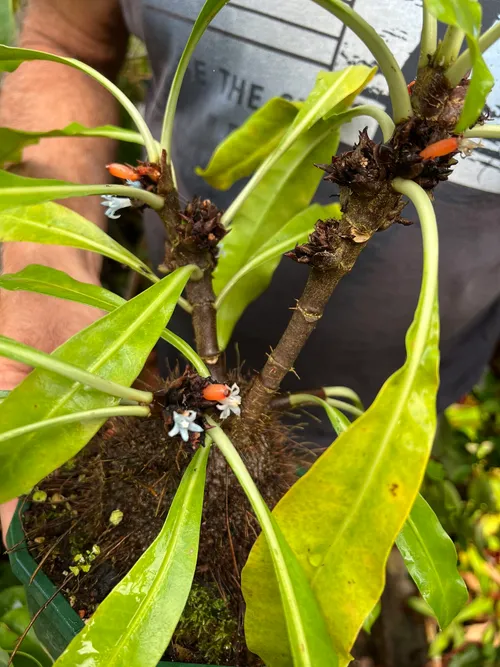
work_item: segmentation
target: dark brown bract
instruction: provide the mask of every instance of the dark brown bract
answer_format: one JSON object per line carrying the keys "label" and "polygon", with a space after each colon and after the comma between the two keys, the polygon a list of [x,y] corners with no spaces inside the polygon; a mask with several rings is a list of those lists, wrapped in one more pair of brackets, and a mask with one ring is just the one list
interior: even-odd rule
{"label": "dark brown bract", "polygon": [[227,233],[227,231],[220,221],[223,213],[209,200],[195,197],[187,206],[180,216],[184,223],[178,226],[179,242],[190,251],[194,252],[202,250],[209,250],[214,257],[216,256],[216,248],[218,244]]}

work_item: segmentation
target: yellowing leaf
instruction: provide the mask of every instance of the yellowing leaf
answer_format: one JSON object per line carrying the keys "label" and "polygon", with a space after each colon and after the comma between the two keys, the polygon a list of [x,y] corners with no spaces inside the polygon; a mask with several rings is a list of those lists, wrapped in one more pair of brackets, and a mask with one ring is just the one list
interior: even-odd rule
{"label": "yellowing leaf", "polygon": [[[436,300],[427,334],[419,329],[423,303],[419,302],[414,321],[407,335],[407,360],[404,366],[387,380],[371,407],[344,432],[337,439],[305,475],[290,490],[278,504],[273,513],[287,541],[305,570],[321,607],[342,666],[349,663],[349,652],[363,623],[382,594],[387,556],[411,509],[422,479],[435,432],[439,353],[438,348],[439,317]],[[284,651],[285,639],[281,609],[274,602],[272,566],[265,542],[259,536],[243,571],[242,582],[245,599],[250,600],[257,589],[266,590],[260,606],[248,605],[245,623],[249,641],[258,643],[258,635],[273,627],[276,645]],[[412,356],[417,335],[426,335],[423,353],[419,361]]]}

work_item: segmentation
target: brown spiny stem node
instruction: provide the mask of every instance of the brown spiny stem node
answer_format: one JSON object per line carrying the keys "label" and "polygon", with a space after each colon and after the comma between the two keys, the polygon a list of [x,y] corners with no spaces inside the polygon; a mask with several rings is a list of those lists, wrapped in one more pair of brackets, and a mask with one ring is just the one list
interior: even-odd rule
{"label": "brown spiny stem node", "polygon": [[165,262],[166,266],[194,262],[203,270],[214,270],[217,259],[217,247],[222,238],[226,235],[227,231],[221,223],[222,212],[209,200],[196,197],[186,206],[184,211],[179,213],[179,221],[171,235],[171,242],[167,250]]}
{"label": "brown spiny stem node", "polygon": [[211,402],[204,399],[203,394],[203,390],[211,381],[207,378],[203,378],[197,373],[187,366],[183,373],[175,377],[170,377],[166,382],[164,387],[154,393],[154,412],[158,412],[158,410],[173,410],[180,411],[190,409],[198,412],[204,409],[213,406]]}
{"label": "brown spiny stem node", "polygon": [[157,191],[165,198],[165,205],[160,214],[167,232],[164,266],[159,268],[169,272],[179,267],[194,263],[201,271],[203,276],[193,275],[186,286],[187,297],[192,307],[192,320],[197,350],[200,356],[209,367],[212,375],[217,381],[224,381],[225,370],[217,339],[215,301],[215,296],[212,284],[212,273],[216,260],[216,246],[225,233],[220,223],[221,212],[208,200],[194,199],[184,212],[180,211],[178,194],[174,184],[171,167],[167,161],[166,151],[163,151],[161,159],[161,174]]}

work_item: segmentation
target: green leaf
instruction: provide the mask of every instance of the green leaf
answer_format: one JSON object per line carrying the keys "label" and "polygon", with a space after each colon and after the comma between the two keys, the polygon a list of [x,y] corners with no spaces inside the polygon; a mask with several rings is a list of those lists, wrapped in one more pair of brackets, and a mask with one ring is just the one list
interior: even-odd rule
{"label": "green leaf", "polygon": [[11,586],[0,591],[0,617],[9,611],[26,605],[26,595],[23,586]]}
{"label": "green leaf", "polygon": [[195,51],[196,47],[210,23],[218,13],[230,0],[206,0],[197,17],[185,47],[180,58],[170,87],[170,91],[165,110],[161,138],[161,147],[166,150],[167,156],[171,155],[172,136],[175,116],[181,88],[190,60]]}
{"label": "green leaf", "polygon": [[436,515],[424,499],[419,495],[403,528],[396,541],[397,545],[411,575],[424,599],[433,610],[441,628],[446,628],[456,616],[462,607],[467,603],[468,597],[467,589],[457,569],[457,556],[454,544],[442,527]]}
{"label": "green leaf", "polygon": [[151,279],[152,273],[150,269],[134,255],[115,241],[97,226],[66,207],[53,203],[47,203],[28,207],[20,207],[0,212],[0,242],[20,241],[69,246],[98,253],[114,260],[127,266]]}
{"label": "green leaf", "polygon": [[[94,667],[118,667],[124,665],[156,666],[169,643],[188,598],[196,568],[203,502],[206,468],[210,447],[199,447],[184,475],[172,503],[165,523],[158,536],[129,572],[99,606],[87,625],[70,644],[56,663],[57,667],[73,667],[80,662],[82,653],[87,656],[85,664]],[[92,658],[88,654],[88,647],[92,647]]]}
{"label": "green leaf", "polygon": [[[92,306],[109,312],[126,303],[123,298],[99,286],[80,282],[72,278],[66,273],[53,268],[39,265],[29,265],[18,273],[0,275],[0,288],[16,291],[23,290],[40,293]],[[171,331],[166,330],[162,332],[161,337],[183,354],[201,376],[208,377],[210,373],[201,359],[189,344]]]}
{"label": "green leaf", "polygon": [[9,659],[9,655],[5,650],[0,647],[0,667],[8,667]]}
{"label": "green leaf", "polygon": [[15,40],[16,30],[14,12],[13,4],[12,0],[0,0],[0,43],[5,44],[10,44]]}
{"label": "green leaf", "polygon": [[21,176],[4,170],[0,170],[0,211],[22,205],[27,206],[57,199],[63,199],[76,196],[101,195],[105,194],[118,195],[142,201],[153,208],[158,209],[162,207],[164,203],[163,198],[149,191],[122,185],[99,184],[95,185],[81,185],[53,179],[40,179]]}
{"label": "green leaf", "polygon": [[[22,607],[9,611],[0,618],[0,647],[8,651],[13,651],[18,639],[28,627],[31,621],[30,614],[27,607]],[[36,660],[44,667],[49,667],[54,663],[49,655],[36,636],[32,627],[30,629],[20,645],[19,650],[31,656]],[[17,664],[16,659],[14,664]]]}
{"label": "green leaf", "polygon": [[123,298],[99,286],[78,281],[74,279],[64,272],[53,268],[34,264],[26,267],[16,274],[0,274],[0,288],[12,291],[27,291],[40,293],[84,304],[108,311],[120,306],[126,302]]}
{"label": "green leaf", "polygon": [[[334,120],[326,122],[320,121],[310,130],[298,138],[246,199],[234,220],[231,231],[223,241],[222,250],[214,276],[214,291],[219,295],[234,276],[264,249],[268,248],[268,243],[271,238],[277,239],[288,222],[291,230],[299,228],[304,219],[291,220],[307,207],[317,188],[323,174],[313,164],[330,160],[338,145],[338,134]],[[235,325],[248,304],[260,295],[267,286],[279,262],[279,258],[263,265],[242,278],[234,288],[226,295],[217,312],[217,329],[221,350],[226,348]],[[309,217],[305,224],[311,224]]]}
{"label": "green leaf", "polygon": [[87,136],[94,137],[106,137],[123,141],[127,141],[132,143],[143,144],[143,139],[139,133],[133,131],[110,125],[89,128],[75,122],[62,129],[58,129],[41,132],[30,132],[4,127],[0,127],[0,165],[10,162],[16,162],[20,161],[22,155],[22,151],[26,146],[36,144],[43,138],[56,137],[83,137]]}
{"label": "green leaf", "polygon": [[290,133],[300,126],[302,133],[310,128],[319,120],[326,117],[330,118],[336,113],[342,113],[350,106],[357,96],[366,86],[375,75],[377,68],[372,68],[362,65],[353,65],[336,72],[322,71],[318,73],[315,85],[300,109],[292,125]]}
{"label": "green leaf", "polygon": [[455,131],[461,133],[476,122],[486,103],[486,99],[494,84],[494,78],[488,68],[481,53],[478,42],[481,33],[482,15],[482,8],[478,0],[425,0],[425,4],[430,13],[439,20],[449,25],[459,28],[465,32],[472,60],[472,76],[461,115]]}
{"label": "green leaf", "polygon": [[[329,637],[323,616],[302,568],[283,535],[278,524],[262,498],[241,457],[229,438],[212,419],[208,418],[211,427],[209,434],[226,459],[247,496],[262,529],[261,548],[272,563],[272,584],[277,597],[272,601],[282,610],[282,624],[286,645],[282,648],[274,642],[274,627],[269,623],[260,623],[253,628],[247,613],[245,631],[248,648],[259,655],[269,667],[287,667],[292,664],[296,667],[337,667],[338,662]],[[246,603],[259,608],[262,616],[266,617],[266,602],[268,598],[266,586],[269,582],[262,581],[262,588],[247,590]],[[246,588],[244,578],[246,567],[242,574],[242,591]]]}
{"label": "green leaf", "polygon": [[[338,204],[324,206],[313,204],[300,212],[274,234],[260,247],[258,252],[252,256],[248,260],[232,277],[224,286],[217,298],[216,303],[217,310],[223,308],[228,317],[237,321],[239,313],[243,312],[247,305],[265,291],[284,253],[292,249],[295,245],[306,241],[318,219],[340,218],[340,208]],[[228,309],[223,306],[225,299],[229,296],[232,300],[234,310],[228,314]],[[236,301],[239,305],[234,308]]]}
{"label": "green leaf", "polygon": [[[69,362],[108,380],[130,386],[136,378],[169,319],[194,267],[188,266],[177,270],[158,283],[74,336],[56,350],[52,356],[56,359]],[[20,437],[0,445],[0,467],[2,471],[1,502],[27,492],[42,478],[76,454],[99,429],[102,421],[71,424]],[[0,406],[0,433],[39,421],[78,411],[109,407],[118,404],[117,399],[47,371],[35,370],[17,387],[13,390]]]}
{"label": "green leaf", "polygon": [[363,623],[363,629],[366,633],[371,634],[371,630],[374,624],[379,617],[381,612],[382,607],[380,600],[379,600],[374,607],[370,613],[368,614]]}
{"label": "green leaf", "polygon": [[[280,501],[273,512],[287,541],[304,569],[322,609],[342,667],[350,661],[349,652],[365,619],[381,596],[388,554],[412,507],[423,477],[435,432],[439,361],[439,321],[437,303],[437,229],[432,206],[425,192],[414,183],[395,178],[392,186],[411,197],[419,213],[424,242],[424,268],[420,299],[406,342],[407,363],[387,380],[370,408],[336,439],[332,445]],[[267,587],[261,610],[247,604],[247,624],[253,629],[265,625],[273,627],[276,650],[287,651],[281,610],[275,601],[277,597],[270,562],[263,552],[259,536],[244,569],[245,596]]]}
{"label": "green leaf", "polygon": [[[289,398],[291,408],[292,407],[309,404],[314,404],[318,405],[324,409],[334,431],[338,435],[347,430],[351,424],[347,418],[336,406],[332,406],[328,401],[331,401],[335,399],[329,399],[325,400],[317,396],[310,394],[291,394]],[[348,406],[341,401],[337,402],[340,403],[346,406]]]}
{"label": "green leaf", "polygon": [[26,61],[42,60],[56,62],[70,66],[84,72],[96,80],[115,97],[129,114],[143,138],[150,162],[156,162],[159,157],[159,152],[157,144],[140,112],[120,89],[99,72],[88,65],[73,58],[66,58],[58,55],[30,49],[17,48],[0,45],[0,71],[12,72],[21,64]]}
{"label": "green leaf", "polygon": [[211,185],[220,190],[227,190],[238,180],[251,174],[277,146],[293,121],[298,112],[299,104],[290,102],[282,98],[277,97],[271,99],[252,115],[239,127],[227,136],[215,150],[206,168],[197,168],[196,173],[201,176]]}
{"label": "green leaf", "polygon": [[315,125],[328,114],[331,118],[333,126],[340,126],[340,122],[330,113],[334,109],[340,117],[355,96],[366,86],[375,73],[375,69],[360,65],[348,67],[340,72],[320,72],[318,76],[314,87],[301,107],[294,121],[275,150],[260,166],[252,178],[242,190],[223,215],[222,222],[227,225],[235,218],[259,184],[280,164],[281,160],[293,145],[308,131],[312,132]]}

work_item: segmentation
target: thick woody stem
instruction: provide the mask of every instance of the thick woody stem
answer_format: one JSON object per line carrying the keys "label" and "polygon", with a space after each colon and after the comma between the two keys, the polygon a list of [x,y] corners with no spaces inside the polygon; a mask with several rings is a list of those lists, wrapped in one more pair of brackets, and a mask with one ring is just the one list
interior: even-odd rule
{"label": "thick woody stem", "polygon": [[[257,420],[266,408],[271,398],[279,388],[282,381],[288,372],[293,369],[294,363],[323,314],[324,310],[329,299],[340,280],[350,269],[339,266],[326,272],[318,269],[312,269],[303,293],[296,306],[289,324],[277,346],[271,353],[262,371],[255,379],[244,401],[245,421],[251,423]],[[352,258],[354,262],[364,246],[364,243],[352,244]]]}
{"label": "thick woody stem", "polygon": [[211,269],[204,270],[202,280],[190,280],[186,287],[188,299],[193,308],[192,315],[192,320],[197,351],[209,369],[213,378],[220,382],[225,381],[225,370],[223,360],[218,345],[216,325],[216,311],[214,306],[215,296],[212,285]]}
{"label": "thick woody stem", "polygon": [[271,353],[262,371],[253,381],[243,401],[243,416],[240,434],[244,436],[267,409],[271,400],[287,373],[292,369],[297,358],[322,316],[328,300],[342,277],[351,271],[360,253],[375,232],[386,229],[394,223],[400,221],[400,214],[404,205],[400,195],[392,190],[385,170],[381,168],[374,154],[374,144],[363,131],[360,136],[360,142],[353,150],[333,160],[331,165],[322,166],[328,174],[327,179],[340,184],[340,201],[343,214],[341,220],[318,221],[307,243],[286,254],[300,263],[310,264],[311,270],[303,294],[298,302],[290,321],[276,348]]}
{"label": "thick woody stem", "polygon": [[178,194],[173,181],[171,169],[166,160],[166,153],[164,150],[161,159],[161,177],[158,188],[165,200],[165,204],[161,216],[166,228],[168,241],[167,254],[169,268],[190,264],[196,264],[201,270],[203,277],[193,276],[186,286],[186,291],[189,301],[192,306],[192,320],[195,337],[196,348],[199,355],[209,368],[212,376],[219,381],[224,381],[225,371],[217,340],[216,323],[215,296],[212,285],[212,278],[213,262],[209,252],[205,250],[194,252],[182,246],[179,242],[179,229],[182,224]]}

